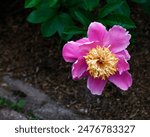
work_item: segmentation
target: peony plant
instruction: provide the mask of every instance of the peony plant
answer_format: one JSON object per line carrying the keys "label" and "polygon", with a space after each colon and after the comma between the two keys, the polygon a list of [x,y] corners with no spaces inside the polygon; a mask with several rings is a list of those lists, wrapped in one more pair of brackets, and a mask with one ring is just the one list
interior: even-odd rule
{"label": "peony plant", "polygon": [[98,22],[93,22],[89,25],[87,33],[87,37],[85,37],[76,41],[70,41],[65,44],[63,48],[62,54],[65,61],[73,63],[72,68],[72,77],[74,80],[78,80],[84,77],[87,77],[87,87],[91,92],[92,94],[97,95],[101,95],[108,80],[114,84],[122,90],[128,90],[129,86],[130,88],[132,84],[132,79],[131,74],[127,71],[129,71],[130,67],[127,61],[130,60],[130,56],[127,50],[127,48],[130,43],[131,36],[128,31],[124,28],[118,25],[115,25],[107,31],[105,26],[102,24]]}

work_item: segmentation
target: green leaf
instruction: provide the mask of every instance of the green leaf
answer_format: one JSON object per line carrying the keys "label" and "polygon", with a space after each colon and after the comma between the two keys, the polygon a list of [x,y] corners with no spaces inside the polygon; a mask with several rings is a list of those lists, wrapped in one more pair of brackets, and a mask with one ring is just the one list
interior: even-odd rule
{"label": "green leaf", "polygon": [[126,16],[130,17],[130,8],[126,1],[114,12],[117,14],[122,14]]}
{"label": "green leaf", "polygon": [[74,26],[68,26],[70,27],[66,27],[64,30],[63,34],[61,36],[62,39],[66,41],[67,41],[73,37],[73,36],[78,34],[79,35],[83,35],[81,36],[85,35],[84,36],[86,35],[86,31],[78,27]]}
{"label": "green leaf", "polygon": [[118,8],[123,4],[123,1],[119,1],[121,2],[116,2],[108,4],[105,5],[100,11],[98,17],[101,18],[102,18],[106,16]]}
{"label": "green leaf", "polygon": [[39,4],[41,0],[26,0],[25,3],[25,8],[30,8],[34,7],[38,4]]}
{"label": "green leaf", "polygon": [[100,1],[101,0],[82,0],[81,5],[85,10],[87,10],[92,11],[97,5],[98,7],[98,5]]}
{"label": "green leaf", "polygon": [[71,27],[66,27],[65,31],[64,29],[64,34],[69,34],[73,35],[78,34],[82,34],[86,33],[85,30],[82,29],[78,27],[74,26],[69,26]]}
{"label": "green leaf", "polygon": [[60,37],[66,27],[71,26],[74,24],[71,18],[68,14],[64,13],[62,13],[58,16],[58,20],[57,27],[58,27],[57,32],[59,33]]}
{"label": "green leaf", "polygon": [[59,0],[48,0],[48,3],[50,7],[51,7],[55,6],[58,1]]}
{"label": "green leaf", "polygon": [[123,1],[121,0],[106,0],[107,3],[112,3],[120,1]]}
{"label": "green leaf", "polygon": [[132,0],[133,2],[140,3],[145,3],[149,0]]}
{"label": "green leaf", "polygon": [[66,4],[68,8],[72,8],[77,7],[75,8],[79,7],[82,2],[81,0],[61,0],[62,2],[62,4]]}
{"label": "green leaf", "polygon": [[106,25],[112,26],[115,25],[119,25],[128,29],[135,28],[136,28],[136,27],[133,21],[128,17],[121,14],[111,14],[113,15],[109,15],[105,20],[102,20],[100,21]]}
{"label": "green leaf", "polygon": [[114,9],[114,13],[118,14],[122,14],[129,17],[130,15],[130,6],[129,8],[128,4],[126,0],[112,0],[114,1],[110,0],[106,0],[108,4],[114,3],[115,2],[119,2],[123,1],[123,4],[119,6],[121,7],[118,7],[115,11]]}
{"label": "green leaf", "polygon": [[69,27],[68,26],[73,24],[73,23],[69,15],[65,13],[62,13],[56,16],[52,19],[47,21],[42,24],[41,29],[42,35],[45,37],[49,37],[53,35],[54,35],[57,31],[60,36],[61,36],[63,32],[65,27]]}
{"label": "green leaf", "polygon": [[56,18],[55,16],[54,18],[45,22],[41,25],[41,31],[43,36],[45,37],[49,37],[53,35],[57,32],[57,30],[56,21],[57,23]]}
{"label": "green leaf", "polygon": [[84,25],[88,25],[90,22],[90,21],[82,12],[78,10],[74,10],[73,12],[75,16],[75,19],[80,22],[80,23]]}
{"label": "green leaf", "polygon": [[32,23],[41,23],[51,18],[55,15],[55,10],[50,8],[50,6],[49,8],[47,4],[47,6],[43,5],[39,6],[41,7],[37,7],[39,8],[33,11],[28,15],[27,20]]}

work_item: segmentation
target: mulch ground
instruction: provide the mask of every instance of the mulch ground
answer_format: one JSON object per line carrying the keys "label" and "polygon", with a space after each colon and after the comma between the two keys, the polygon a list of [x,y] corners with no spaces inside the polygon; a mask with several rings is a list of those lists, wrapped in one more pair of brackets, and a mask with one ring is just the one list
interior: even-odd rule
{"label": "mulch ground", "polygon": [[93,96],[90,92],[86,87],[86,79],[78,81],[73,81],[70,74],[71,68],[71,64],[66,63],[62,58],[61,54],[61,50],[64,43],[57,36],[47,39],[42,37],[39,31],[40,29],[39,25],[34,25],[27,23],[24,14],[21,13],[7,17],[0,24],[0,77],[8,74],[14,77],[30,83],[36,87],[41,89],[47,94],[54,100],[64,105],[68,108],[76,111],[84,115],[93,119],[150,119],[150,55],[149,51],[150,37],[150,20],[148,15],[144,14],[142,10],[138,8],[134,7],[133,18],[137,26],[136,33],[136,43],[128,47],[128,49],[132,57],[130,61],[131,67],[130,73],[131,71],[133,78],[133,85],[128,91],[124,92],[117,88],[108,82],[102,95],[103,96]]}

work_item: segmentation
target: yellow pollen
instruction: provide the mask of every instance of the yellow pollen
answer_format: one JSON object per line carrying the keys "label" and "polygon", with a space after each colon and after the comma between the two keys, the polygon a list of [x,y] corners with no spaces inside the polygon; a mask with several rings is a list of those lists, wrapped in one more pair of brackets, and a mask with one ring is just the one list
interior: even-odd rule
{"label": "yellow pollen", "polygon": [[104,47],[97,46],[97,47],[90,50],[86,56],[84,56],[85,59],[88,66],[88,70],[89,74],[95,78],[100,78],[104,80],[106,79],[111,75],[115,74],[117,70],[117,66],[116,68],[118,62],[118,58],[116,58],[116,56],[108,49],[110,48]]}

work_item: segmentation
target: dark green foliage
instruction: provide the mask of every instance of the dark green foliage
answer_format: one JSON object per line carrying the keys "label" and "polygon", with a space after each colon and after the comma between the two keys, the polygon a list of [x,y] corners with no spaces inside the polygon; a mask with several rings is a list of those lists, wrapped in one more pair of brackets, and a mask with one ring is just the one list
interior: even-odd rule
{"label": "dark green foliage", "polygon": [[65,28],[68,26],[70,26],[70,23],[72,26],[73,22],[69,15],[65,13],[60,13],[59,15],[55,16],[52,18],[48,20],[43,23],[42,22],[41,31],[43,36],[47,37],[51,36],[57,32],[59,35],[60,36],[62,36]]}
{"label": "dark green foliage", "polygon": [[105,17],[105,20],[101,20],[102,23],[109,26],[112,26],[117,24],[125,28],[130,29],[135,28],[136,27],[133,21],[128,17],[122,14],[113,14],[109,15],[106,19]]}
{"label": "dark green foliage", "polygon": [[81,7],[85,9],[86,10],[92,11],[94,8],[98,6],[100,0],[80,0],[84,2],[81,2]]}
{"label": "dark green foliage", "polygon": [[[136,27],[133,20],[131,19],[130,14],[130,9],[128,4],[126,0],[107,0],[103,1],[99,0],[26,0],[25,3],[25,8],[32,8],[33,10],[29,15],[27,18],[28,21],[32,23],[41,23],[41,30],[42,34],[44,37],[48,37],[53,36],[56,32],[62,39],[66,40],[70,39],[73,35],[79,34],[85,36],[86,34],[87,28],[91,21],[98,21],[109,27],[113,25],[120,25],[128,29],[132,29]],[[146,0],[131,0],[138,3],[142,3],[143,7],[146,2],[149,2]]]}
{"label": "dark green foliage", "polygon": [[118,2],[113,2],[112,4],[112,2],[105,5],[100,11],[98,17],[101,18],[102,18],[108,15],[112,12],[119,8],[123,3],[123,1],[116,1]]}
{"label": "dark green foliage", "polygon": [[133,2],[140,3],[145,3],[150,0],[132,0]]}
{"label": "dark green foliage", "polygon": [[51,19],[54,15],[55,17],[55,10],[48,7],[48,5],[41,5],[39,8],[32,11],[27,18],[28,21],[32,23],[42,23],[48,20],[49,19]]}
{"label": "dark green foliage", "polygon": [[[27,20],[32,23],[41,23],[41,31],[43,36],[45,37],[49,37],[57,33],[61,38],[66,40],[71,38],[73,35],[77,34],[81,34],[81,35],[85,34],[85,29],[86,31],[87,27],[92,20],[94,20],[93,16],[91,14],[94,9],[96,9],[97,6],[99,6],[99,0],[73,0],[26,0],[25,3],[25,8],[33,8],[33,11],[28,15]],[[81,26],[82,27],[77,27],[77,26]],[[74,29],[76,28],[77,30]]]}
{"label": "dark green foliage", "polygon": [[25,8],[30,8],[34,7],[38,4],[39,4],[41,0],[26,0],[25,3]]}
{"label": "dark green foliage", "polygon": [[[126,0],[106,0],[108,4],[112,4],[116,2],[119,3],[121,2],[121,5],[114,11],[112,12],[119,14],[117,13],[122,14],[129,17],[130,15],[130,8]],[[122,2],[123,2],[123,3],[122,4]]]}

